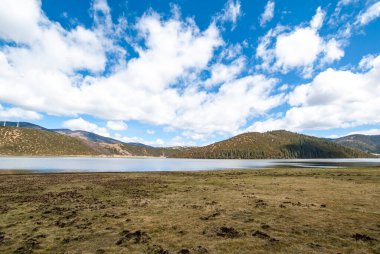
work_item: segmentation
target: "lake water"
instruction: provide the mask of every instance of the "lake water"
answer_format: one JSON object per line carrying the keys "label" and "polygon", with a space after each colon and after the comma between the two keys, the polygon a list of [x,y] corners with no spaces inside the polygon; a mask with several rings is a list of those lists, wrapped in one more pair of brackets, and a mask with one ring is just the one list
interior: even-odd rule
{"label": "lake water", "polygon": [[30,170],[34,172],[113,172],[172,171],[188,171],[211,170],[234,169],[252,169],[269,168],[292,167],[301,167],[305,168],[316,167],[364,167],[371,166],[380,167],[380,159],[302,159],[280,160],[221,160],[191,159],[148,158],[104,158],[82,157],[0,157],[0,169],[21,170]]}

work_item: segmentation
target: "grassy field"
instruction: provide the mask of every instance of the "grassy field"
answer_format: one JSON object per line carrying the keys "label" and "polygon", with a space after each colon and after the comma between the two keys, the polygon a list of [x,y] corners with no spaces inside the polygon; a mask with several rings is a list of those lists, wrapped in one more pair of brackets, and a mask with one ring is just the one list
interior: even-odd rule
{"label": "grassy field", "polygon": [[380,168],[361,168],[357,169],[279,169],[173,173],[30,174],[5,171],[0,176],[0,253],[212,253],[380,253]]}

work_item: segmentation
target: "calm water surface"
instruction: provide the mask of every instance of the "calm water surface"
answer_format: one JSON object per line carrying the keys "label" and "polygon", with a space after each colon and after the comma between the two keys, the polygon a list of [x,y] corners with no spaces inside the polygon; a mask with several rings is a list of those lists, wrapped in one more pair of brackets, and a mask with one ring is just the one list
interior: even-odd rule
{"label": "calm water surface", "polygon": [[30,170],[34,172],[120,172],[163,171],[189,171],[210,170],[233,169],[252,169],[269,168],[292,167],[302,167],[306,168],[315,167],[364,167],[371,166],[380,167],[380,158],[376,159],[303,159],[281,160],[217,160],[195,159],[179,159],[157,158],[103,158],[81,157],[0,157],[0,169],[23,170]]}

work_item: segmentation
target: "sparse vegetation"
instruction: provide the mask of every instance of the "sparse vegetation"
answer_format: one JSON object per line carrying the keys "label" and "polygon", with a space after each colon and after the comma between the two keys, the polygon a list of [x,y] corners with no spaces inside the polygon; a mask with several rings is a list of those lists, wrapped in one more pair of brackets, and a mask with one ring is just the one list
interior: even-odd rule
{"label": "sparse vegetation", "polygon": [[81,140],[56,133],[48,131],[26,128],[4,127],[0,127],[0,155],[32,155],[36,156],[43,155],[96,155],[95,151],[84,144]]}
{"label": "sparse vegetation", "polygon": [[146,146],[133,145],[122,143],[110,143],[96,142],[78,137],[74,137],[54,132],[55,131],[26,128],[4,127],[0,127],[0,155],[14,155],[43,156],[47,155],[54,156],[74,155],[81,156],[94,156],[98,155],[113,156],[170,156],[173,154],[178,152],[178,148],[158,148]]}
{"label": "sparse vegetation", "polygon": [[240,253],[379,253],[380,245],[380,187],[380,168],[361,168],[357,169],[294,169],[238,170],[203,172],[150,173],[28,174],[24,172],[6,171],[0,177],[0,253],[7,253]]}

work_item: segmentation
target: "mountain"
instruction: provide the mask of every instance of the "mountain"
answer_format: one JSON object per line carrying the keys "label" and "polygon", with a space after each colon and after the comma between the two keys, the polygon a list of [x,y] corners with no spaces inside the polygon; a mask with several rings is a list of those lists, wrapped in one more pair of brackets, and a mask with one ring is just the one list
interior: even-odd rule
{"label": "mountain", "polygon": [[12,127],[27,128],[34,129],[51,131],[66,135],[83,139],[95,142],[98,142],[110,144],[117,144],[119,143],[124,144],[128,144],[136,146],[148,147],[150,147],[146,145],[141,143],[132,142],[128,143],[107,137],[102,136],[94,133],[80,130],[75,130],[75,131],[68,129],[49,129],[42,127],[38,125],[27,122],[18,122],[4,121],[0,121],[0,126]]}
{"label": "mountain", "polygon": [[[203,158],[236,159],[303,158],[344,158],[371,157],[372,155],[355,149],[361,149],[369,152],[378,151],[379,140],[371,138],[369,143],[368,136],[360,135],[354,135],[349,138],[331,141],[326,139],[318,138],[285,131],[274,131],[263,133],[245,133],[204,147],[170,147],[164,148],[147,146],[139,143],[125,143],[118,140],[106,137],[89,132],[80,130],[74,131],[66,129],[49,129],[30,123],[20,122],[17,129],[17,122],[6,122],[6,127],[2,126],[0,121],[0,155],[85,155],[108,156],[145,156],[181,158]],[[347,147],[350,144],[353,148]]]}
{"label": "mountain", "polygon": [[39,129],[37,125],[26,125],[33,128],[25,127],[6,127],[0,126],[0,155],[30,155],[34,156],[51,155],[63,156],[64,155],[123,156],[131,156],[168,157],[179,152],[180,148],[157,148],[148,146],[138,143],[124,143],[120,141],[98,135],[93,133],[82,131],[58,130],[50,130],[40,127]]}
{"label": "mountain", "polygon": [[0,155],[31,155],[35,156],[44,155],[97,155],[97,152],[86,145],[78,139],[56,133],[50,131],[30,128],[0,127]]}
{"label": "mountain", "polygon": [[253,132],[241,134],[226,140],[202,147],[198,147],[179,152],[175,157],[189,158],[226,159],[271,159],[294,158],[345,158],[370,157],[373,155],[354,149],[345,147],[325,139],[284,131],[270,131],[272,132],[261,133]]}
{"label": "mountain", "polygon": [[107,137],[102,136],[94,133],[80,130],[76,130],[74,131],[67,129],[50,129],[50,131],[54,131],[55,132],[73,137],[77,137],[86,140],[96,142],[111,144],[115,144],[122,143],[121,141]]}
{"label": "mountain", "polygon": [[380,154],[380,135],[369,135],[353,134],[355,135],[351,135],[335,139],[332,139],[332,141],[341,145],[348,147],[353,148],[367,152],[371,153]]}

